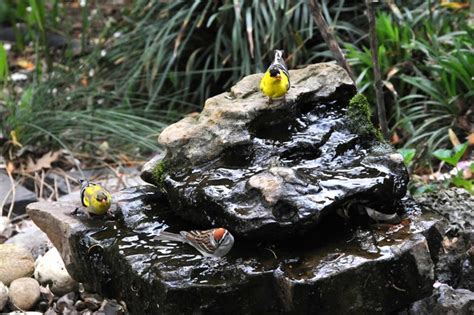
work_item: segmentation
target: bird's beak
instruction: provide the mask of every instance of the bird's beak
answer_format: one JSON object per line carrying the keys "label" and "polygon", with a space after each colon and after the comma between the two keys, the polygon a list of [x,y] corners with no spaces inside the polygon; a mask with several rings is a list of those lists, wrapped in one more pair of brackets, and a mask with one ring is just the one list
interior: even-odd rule
{"label": "bird's beak", "polygon": [[281,80],[282,78],[280,74],[278,74],[278,76],[277,74],[275,78],[278,80]]}

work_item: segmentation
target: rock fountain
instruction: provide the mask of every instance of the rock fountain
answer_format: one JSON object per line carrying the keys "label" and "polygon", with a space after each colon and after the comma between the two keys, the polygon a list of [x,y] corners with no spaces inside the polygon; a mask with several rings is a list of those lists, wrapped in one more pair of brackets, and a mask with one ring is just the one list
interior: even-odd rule
{"label": "rock fountain", "polygon": [[[142,177],[152,185],[127,189],[116,195],[115,219],[89,219],[68,214],[78,205],[63,203],[35,203],[28,206],[28,213],[37,225],[45,231],[62,255],[68,270],[75,279],[102,293],[125,301],[131,313],[181,313],[204,312],[248,313],[267,312],[320,313],[387,313],[397,311],[417,300],[430,295],[434,278],[434,266],[443,233],[443,222],[433,215],[425,214],[405,196],[408,177],[401,156],[381,140],[378,132],[371,123],[365,97],[356,94],[355,86],[342,68],[326,62],[291,71],[292,85],[285,101],[268,104],[258,90],[259,74],[245,77],[227,92],[208,99],[201,113],[188,116],[161,132],[159,140],[165,151],[145,165]],[[203,258],[189,245],[153,239],[164,229],[173,232],[192,229],[202,229],[223,226],[234,234],[236,242],[230,253],[222,259]],[[368,224],[378,217],[390,218],[392,224]]]}

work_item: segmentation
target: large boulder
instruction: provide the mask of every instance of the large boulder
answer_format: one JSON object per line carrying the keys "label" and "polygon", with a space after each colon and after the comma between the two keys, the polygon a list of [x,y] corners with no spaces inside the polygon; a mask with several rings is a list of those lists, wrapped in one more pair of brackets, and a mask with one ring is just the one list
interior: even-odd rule
{"label": "large boulder", "polygon": [[321,63],[290,71],[292,86],[285,100],[269,104],[258,88],[261,74],[247,76],[235,85],[230,91],[208,99],[201,113],[189,116],[165,129],[160,135],[159,142],[166,150],[165,154],[147,164],[143,178],[160,187],[166,192],[172,209],[182,217],[203,227],[224,226],[237,235],[258,239],[282,239],[313,230],[327,214],[339,208],[364,206],[386,214],[393,214],[399,210],[399,199],[405,195],[408,176],[401,156],[379,138],[379,134],[370,121],[367,101],[360,95],[354,97],[356,89],[346,72],[335,64]]}
{"label": "large boulder", "polygon": [[400,310],[413,302],[431,294],[434,279],[432,249],[439,249],[443,226],[434,214],[424,215],[412,210],[399,225],[380,226],[372,231],[347,225],[336,216],[318,230],[301,238],[292,238],[285,242],[271,243],[247,241],[238,237],[233,248],[227,256],[221,259],[204,258],[189,245],[157,240],[155,236],[165,228],[173,232],[192,228],[172,212],[163,199],[163,195],[151,186],[129,188],[114,196],[119,208],[115,214],[116,220],[71,215],[77,204],[40,202],[28,205],[28,212],[33,221],[44,230],[58,247],[68,270],[73,278],[106,295],[124,300],[131,314],[230,313],[268,313],[291,312],[297,314],[313,313],[324,314],[386,314]]}

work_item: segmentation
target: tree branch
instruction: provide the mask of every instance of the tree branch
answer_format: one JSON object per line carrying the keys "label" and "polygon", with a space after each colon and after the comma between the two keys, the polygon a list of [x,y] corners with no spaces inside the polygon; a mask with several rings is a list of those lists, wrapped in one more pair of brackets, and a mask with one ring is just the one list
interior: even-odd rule
{"label": "tree branch", "polygon": [[374,78],[375,79],[374,84],[376,95],[377,108],[378,118],[382,133],[385,139],[388,140],[390,135],[389,134],[388,125],[386,116],[386,112],[384,99],[383,88],[379,63],[378,58],[378,49],[375,20],[375,14],[372,0],[365,0],[367,9],[367,13],[369,25],[369,29],[370,45],[372,58]]}
{"label": "tree branch", "polygon": [[317,0],[309,0],[309,5],[315,22],[324,40],[328,46],[333,56],[338,64],[346,70],[353,81],[355,82],[355,78],[352,70],[344,56],[344,55],[331,29],[330,29],[323,16],[321,8]]}

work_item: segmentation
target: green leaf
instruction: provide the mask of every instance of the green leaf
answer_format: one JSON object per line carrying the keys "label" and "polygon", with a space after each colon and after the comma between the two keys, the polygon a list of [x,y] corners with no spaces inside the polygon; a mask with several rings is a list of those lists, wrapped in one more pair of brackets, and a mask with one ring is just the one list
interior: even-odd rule
{"label": "green leaf", "polygon": [[399,149],[398,152],[402,155],[404,162],[405,166],[407,166],[408,167],[411,163],[416,153],[416,149],[410,148],[406,149]]}
{"label": "green leaf", "polygon": [[6,81],[8,77],[8,66],[7,53],[3,46],[3,45],[0,44],[0,82]]}
{"label": "green leaf", "polygon": [[468,142],[465,142],[465,143],[457,145],[454,148],[454,157],[453,157],[455,161],[456,165],[458,165],[457,164],[464,154],[468,146]]}
{"label": "green leaf", "polygon": [[413,194],[414,195],[421,195],[421,194],[434,191],[435,186],[432,184],[425,184],[427,185],[423,185],[417,188]]}
{"label": "green leaf", "polygon": [[433,155],[440,160],[445,162],[453,166],[457,165],[456,164],[452,156],[452,152],[451,150],[443,149],[439,149],[435,151],[434,150]]}
{"label": "green leaf", "polygon": [[459,187],[463,188],[472,194],[474,194],[474,180],[467,180],[463,178],[461,177],[463,176],[456,176],[451,179],[451,183],[457,187]]}
{"label": "green leaf", "polygon": [[439,149],[434,152],[433,153],[434,156],[439,159],[453,166],[456,166],[466,150],[468,146],[468,142],[464,142],[466,143],[460,144],[455,146],[453,150]]}

